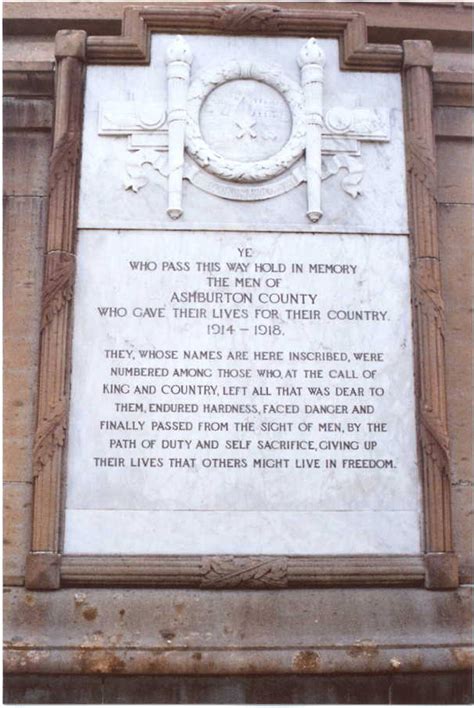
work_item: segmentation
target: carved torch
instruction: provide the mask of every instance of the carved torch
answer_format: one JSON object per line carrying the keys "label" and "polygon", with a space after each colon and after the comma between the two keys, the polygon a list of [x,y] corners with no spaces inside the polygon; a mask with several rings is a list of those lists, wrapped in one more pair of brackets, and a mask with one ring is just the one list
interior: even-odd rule
{"label": "carved torch", "polygon": [[168,134],[169,140],[168,157],[169,165],[168,188],[168,206],[167,213],[171,218],[176,219],[182,215],[182,188],[184,161],[184,151],[187,116],[187,96],[192,58],[192,53],[189,46],[182,36],[178,35],[174,41],[168,46],[166,55],[168,90]]}
{"label": "carved torch", "polygon": [[321,206],[321,164],[323,113],[323,69],[325,58],[324,53],[312,37],[302,48],[298,57],[298,62],[301,72],[301,79],[304,97],[306,122],[306,158],[308,217],[312,222],[317,222],[322,215]]}

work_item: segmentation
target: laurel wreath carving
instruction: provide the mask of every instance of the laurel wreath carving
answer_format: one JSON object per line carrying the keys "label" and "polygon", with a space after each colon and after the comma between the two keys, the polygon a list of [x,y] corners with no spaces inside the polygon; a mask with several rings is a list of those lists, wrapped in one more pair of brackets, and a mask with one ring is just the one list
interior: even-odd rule
{"label": "laurel wreath carving", "polygon": [[236,588],[242,585],[251,588],[282,588],[287,587],[287,569],[288,563],[286,557],[245,557],[221,556],[219,557],[204,557],[203,562],[203,575],[201,583],[201,588]]}
{"label": "laurel wreath carving", "polygon": [[[290,167],[302,156],[305,146],[306,124],[304,112],[304,99],[302,91],[298,84],[284,75],[279,66],[232,61],[223,66],[203,72],[191,83],[188,95],[188,117],[186,135],[186,150],[202,168],[222,179],[239,182],[260,182],[278,176]],[[199,121],[199,114],[206,98],[212,90],[225,83],[237,79],[251,79],[265,83],[274,88],[283,95],[289,106],[292,116],[292,130],[287,143],[276,153],[270,157],[259,161],[249,162],[227,159],[215,151],[205,141],[202,136]]]}
{"label": "laurel wreath carving", "polygon": [[280,18],[281,8],[269,5],[258,6],[254,5],[229,5],[222,8],[216,8],[216,14],[214,24],[215,28],[223,31],[242,32],[278,32],[280,28],[281,22]]}
{"label": "laurel wreath carving", "polygon": [[48,253],[47,271],[48,275],[44,286],[42,318],[41,329],[44,329],[51,321],[56,314],[63,308],[66,303],[72,299],[73,294],[75,271],[75,258],[74,254],[65,252]]}
{"label": "laurel wreath carving", "polygon": [[80,152],[81,138],[80,134],[71,132],[66,134],[57,144],[54,148],[49,163],[50,170],[49,173],[49,194],[56,188],[58,181],[76,165],[80,157]]}
{"label": "laurel wreath carving", "polygon": [[56,449],[64,445],[67,425],[67,420],[66,401],[62,398],[51,411],[46,419],[45,417],[39,424],[36,432],[33,453],[33,464],[34,476],[38,476],[43,468],[52,457]]}

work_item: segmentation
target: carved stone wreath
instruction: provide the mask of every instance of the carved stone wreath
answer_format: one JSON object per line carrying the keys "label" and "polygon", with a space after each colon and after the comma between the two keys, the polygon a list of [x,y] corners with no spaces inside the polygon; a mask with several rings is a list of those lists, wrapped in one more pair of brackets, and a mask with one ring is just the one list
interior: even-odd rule
{"label": "carved stone wreath", "polygon": [[[188,95],[188,114],[186,136],[186,150],[198,164],[209,172],[222,179],[240,182],[259,182],[276,177],[293,165],[303,154],[305,147],[306,124],[305,120],[303,92],[297,83],[284,75],[277,66],[233,61],[224,66],[204,72],[192,82]],[[202,136],[199,119],[201,109],[208,95],[215,89],[225,83],[236,79],[251,79],[265,83],[279,92],[285,99],[291,112],[292,126],[290,137],[283,147],[271,157],[253,162],[245,162],[225,158],[209,146]]]}

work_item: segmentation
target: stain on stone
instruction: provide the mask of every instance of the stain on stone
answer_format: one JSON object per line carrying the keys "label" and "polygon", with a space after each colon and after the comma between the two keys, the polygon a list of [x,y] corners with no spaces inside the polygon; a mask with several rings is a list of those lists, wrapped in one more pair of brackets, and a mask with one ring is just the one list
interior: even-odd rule
{"label": "stain on stone", "polygon": [[370,640],[360,640],[350,647],[347,651],[348,654],[353,657],[365,656],[366,657],[372,657],[376,656],[379,652],[379,648],[377,644]]}
{"label": "stain on stone", "polygon": [[121,609],[120,611],[119,609],[119,614],[121,618],[123,618],[125,614],[125,609]]}
{"label": "stain on stone", "polygon": [[413,671],[422,671],[423,667],[423,662],[421,656],[415,656],[417,657],[410,659],[407,663],[406,661],[403,667],[404,671],[408,670]]}
{"label": "stain on stone", "polygon": [[175,633],[169,630],[161,630],[160,633],[163,638],[165,641],[170,642],[176,637]]}
{"label": "stain on stone", "polygon": [[292,663],[294,671],[311,673],[318,672],[320,665],[320,658],[317,652],[310,650],[304,650],[296,653]]}
{"label": "stain on stone", "polygon": [[92,621],[96,619],[98,612],[96,608],[94,607],[88,607],[83,610],[83,617],[88,621]]}
{"label": "stain on stone", "polygon": [[98,673],[102,674],[113,673],[123,673],[126,667],[126,663],[112,652],[105,652],[101,653],[88,651],[87,649],[82,649],[79,659],[82,673]]}
{"label": "stain on stone", "polygon": [[126,667],[126,663],[113,654],[107,654],[102,658],[98,660],[97,666],[97,670],[101,673],[122,673]]}
{"label": "stain on stone", "polygon": [[34,595],[27,593],[26,595],[25,593],[24,599],[25,603],[30,606],[34,606],[36,603],[36,599]]}
{"label": "stain on stone", "polygon": [[450,649],[450,651],[454,658],[460,669],[471,669],[473,658],[473,654],[472,650],[468,649],[458,648],[460,647],[455,647]]}
{"label": "stain on stone", "polygon": [[185,607],[185,603],[183,602],[179,602],[181,603],[176,603],[175,606],[176,613],[179,617],[181,615]]}
{"label": "stain on stone", "polygon": [[161,669],[161,665],[162,665],[159,659],[157,658],[158,659],[153,659],[147,662],[146,667],[146,672],[151,674],[160,673]]}
{"label": "stain on stone", "polygon": [[202,653],[199,651],[192,653],[192,658],[198,661],[200,661],[202,658]]}

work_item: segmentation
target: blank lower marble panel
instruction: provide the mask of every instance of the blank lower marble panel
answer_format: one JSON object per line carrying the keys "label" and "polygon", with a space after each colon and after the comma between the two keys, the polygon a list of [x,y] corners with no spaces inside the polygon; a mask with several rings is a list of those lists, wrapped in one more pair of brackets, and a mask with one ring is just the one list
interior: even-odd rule
{"label": "blank lower marble panel", "polygon": [[[109,543],[121,543],[119,552],[164,553],[163,539],[168,539],[170,552],[219,552],[238,553],[307,552],[315,537],[328,553],[419,552],[420,493],[416,453],[407,238],[402,236],[110,231],[81,231],[79,237],[73,344],[72,389],[69,434],[65,547],[68,552],[110,552]],[[182,293],[229,293],[232,299],[251,296],[252,302],[221,304],[171,302]],[[220,536],[218,549],[210,529],[229,518],[229,533]],[[260,300],[302,297],[307,304],[264,303]],[[289,361],[294,352],[317,354],[320,360]],[[278,531],[279,549],[265,531],[274,524]],[[155,531],[151,536],[136,531],[147,519]],[[184,352],[213,352],[197,360],[184,357]],[[132,393],[115,393],[111,387],[125,384]],[[242,407],[210,411],[210,404]],[[244,519],[251,520],[252,534],[243,533]],[[346,319],[353,312],[367,313],[362,320]],[[162,405],[186,407],[162,411],[152,406]],[[162,358],[161,352],[176,352],[176,359]],[[221,377],[219,370],[231,370],[238,373]],[[134,394],[135,385],[152,387]],[[191,392],[189,385],[210,387]],[[146,352],[159,352],[159,358],[150,358]],[[238,352],[247,358],[228,360]],[[240,262],[244,272],[230,269]]]}
{"label": "blank lower marble panel", "polygon": [[74,510],[67,513],[65,553],[126,554],[303,554],[316,555],[339,554],[401,554],[419,552],[419,515],[415,512],[304,512],[300,513],[288,512],[269,513],[263,512],[130,511]]}
{"label": "blank lower marble panel", "polygon": [[[152,129],[157,107],[164,112],[167,108],[166,49],[175,39],[174,35],[153,34],[150,66],[87,66],[79,216],[79,225],[84,228],[230,228],[241,227],[291,230],[302,228],[317,231],[331,229],[395,233],[407,231],[405,164],[401,79],[397,73],[340,71],[338,41],[331,39],[317,39],[325,54],[323,97],[323,113],[336,109],[344,109],[332,123],[336,129],[333,142],[345,137],[343,120],[350,112],[368,109],[372,114],[358,122],[362,132],[373,130],[373,112],[380,111],[386,116],[387,138],[381,141],[350,141],[323,164],[322,203],[323,216],[317,224],[311,224],[306,215],[308,209],[306,183],[278,196],[258,201],[240,201],[211,194],[196,187],[186,176],[183,185],[183,215],[175,221],[167,215],[167,169],[166,134],[158,135],[163,126]],[[267,158],[285,142],[291,122],[285,112],[285,100],[263,82],[241,80],[227,83],[211,93],[201,112],[201,127],[205,140],[222,155],[242,160]],[[285,76],[297,83],[302,82],[296,57],[308,38],[213,36],[190,35],[185,37],[192,51],[191,81],[202,72],[236,60],[277,65]],[[142,121],[138,138],[117,131],[135,120]],[[140,167],[135,166],[139,148],[151,144],[146,164]],[[297,173],[304,172],[304,158],[295,165]],[[221,180],[221,188],[225,190],[236,182]],[[203,180],[213,176],[201,168],[200,175]],[[188,155],[187,168],[196,168],[196,164]],[[360,188],[359,196],[351,196],[351,188]],[[154,151],[157,144],[165,145],[162,152]],[[273,188],[274,179],[263,183]],[[216,115],[216,105],[223,112]]]}

